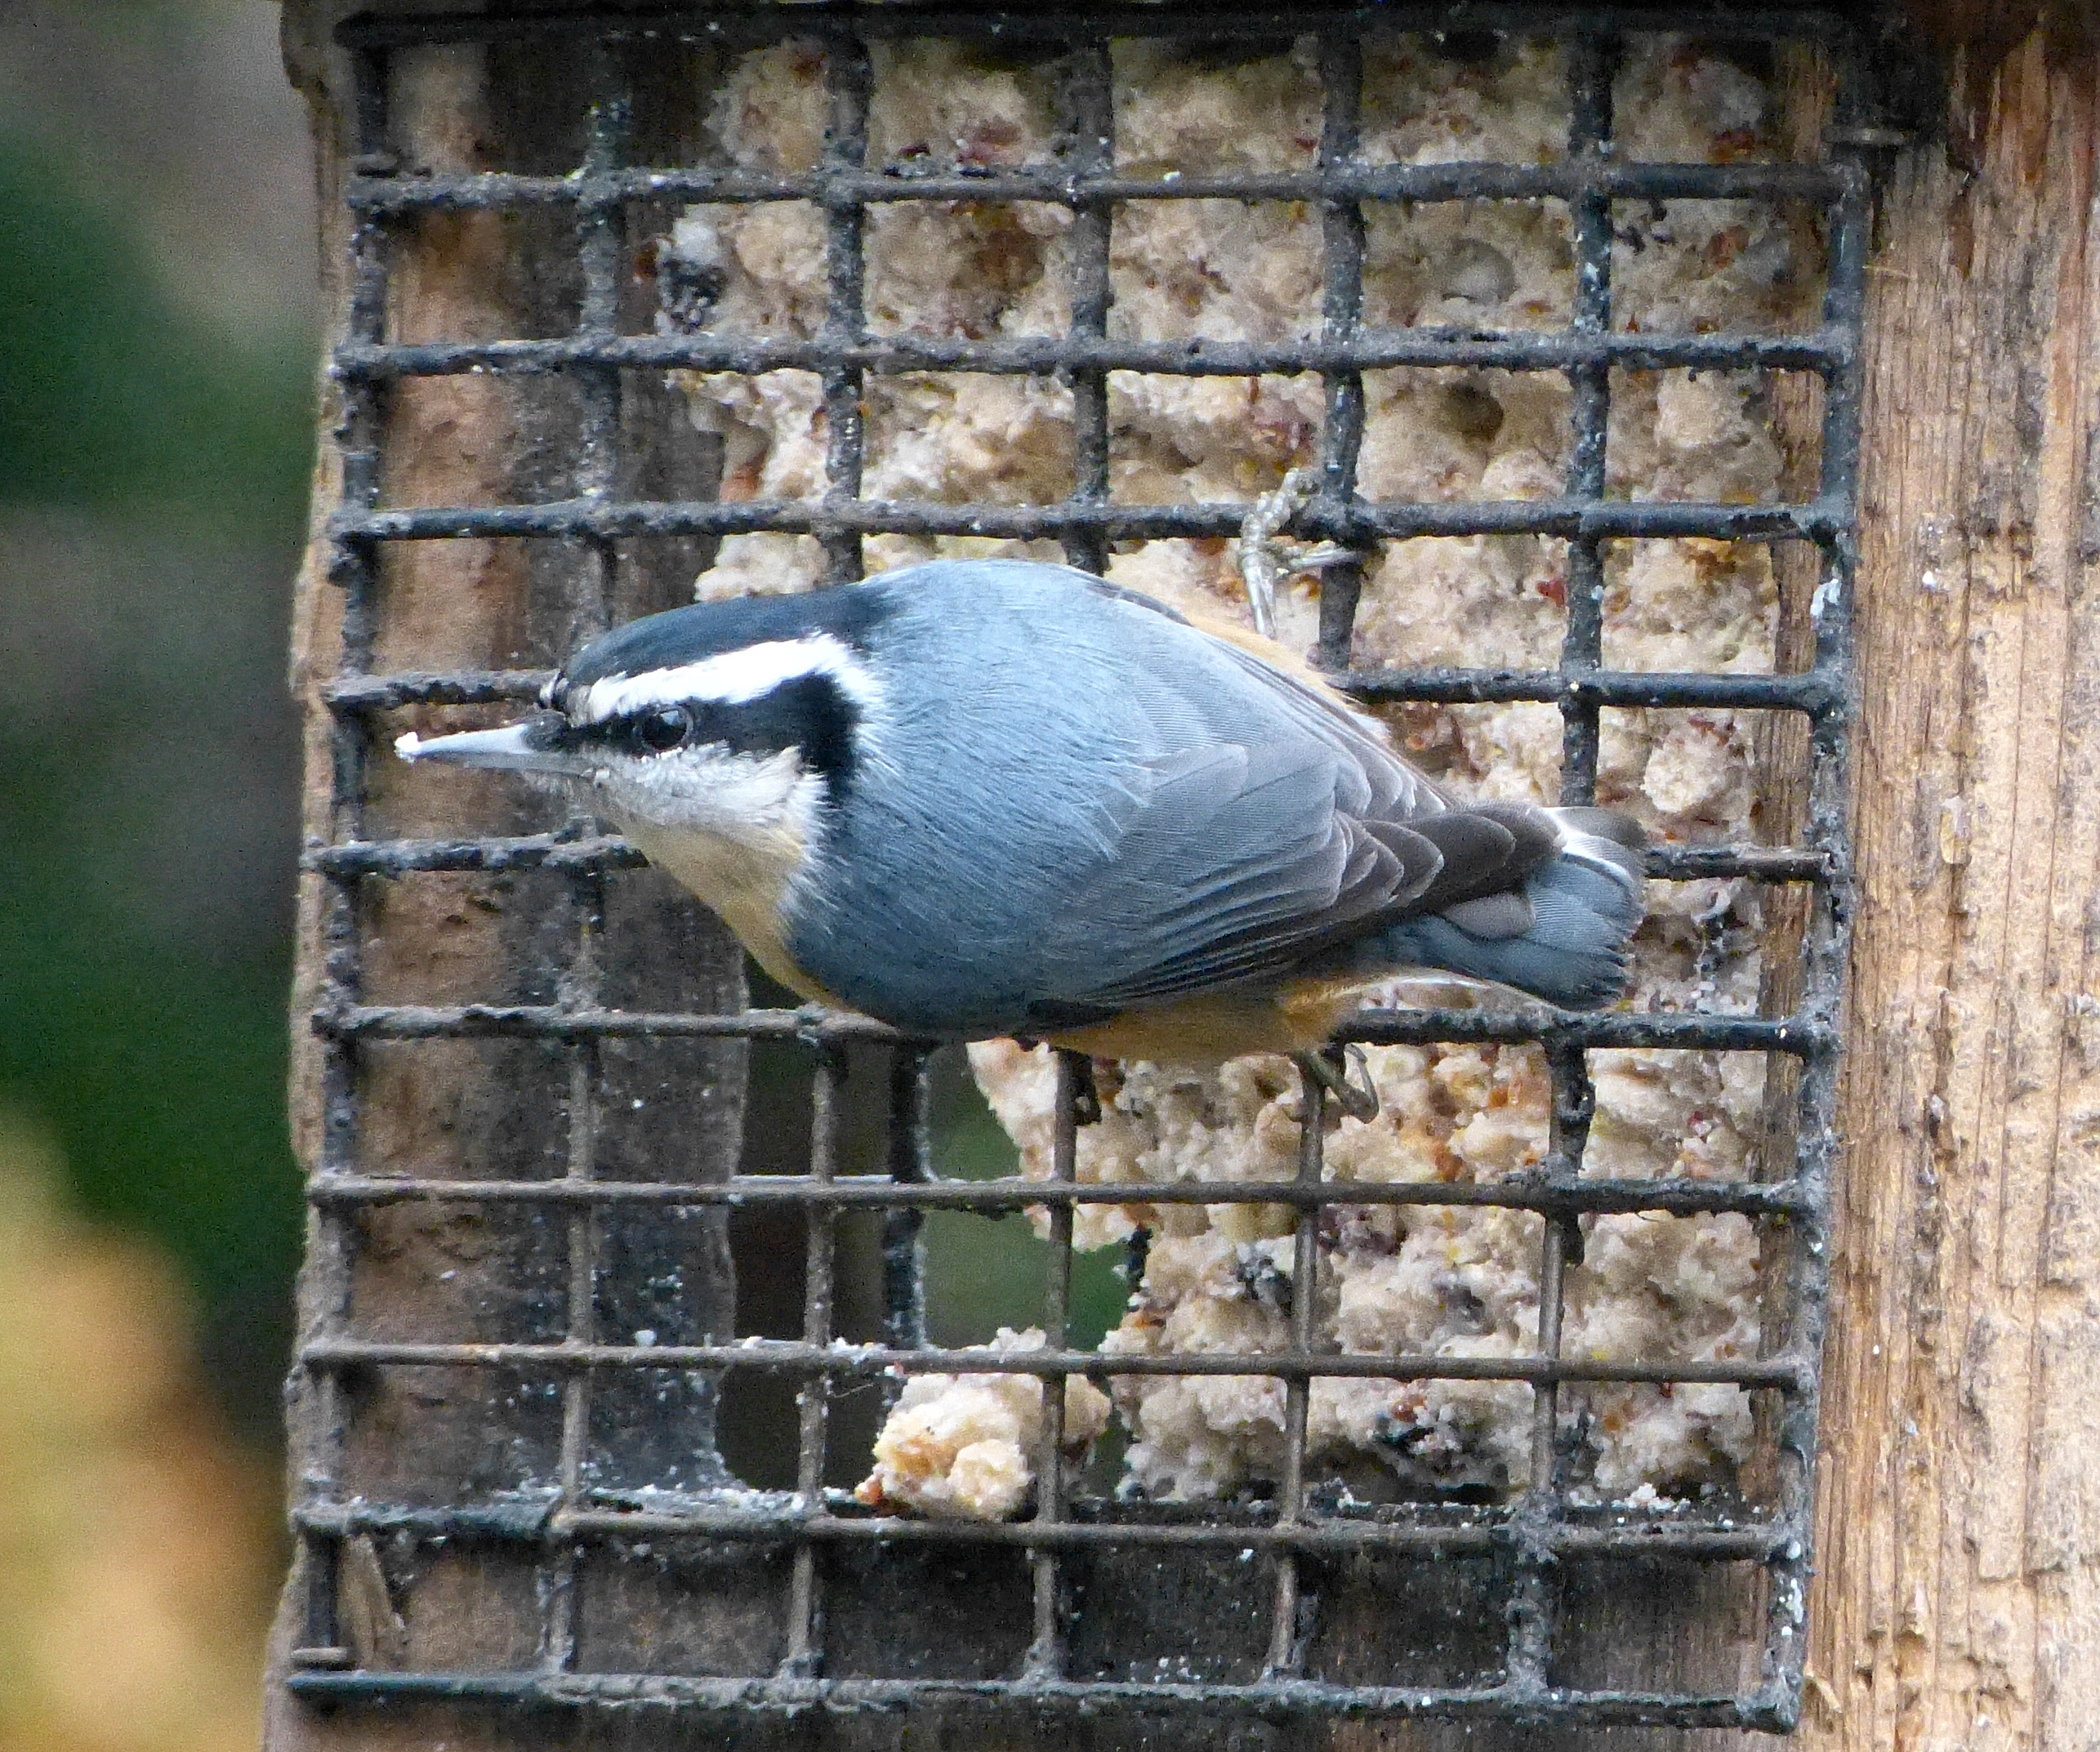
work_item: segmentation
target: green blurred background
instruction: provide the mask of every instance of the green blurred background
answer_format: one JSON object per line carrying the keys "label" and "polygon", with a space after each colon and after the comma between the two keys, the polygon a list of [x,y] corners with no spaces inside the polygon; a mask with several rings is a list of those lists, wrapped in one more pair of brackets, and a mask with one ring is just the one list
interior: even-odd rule
{"label": "green blurred background", "polygon": [[286,1347],[301,1210],[283,1112],[296,831],[296,747],[284,680],[289,586],[302,540],[310,457],[317,315],[310,171],[303,107],[283,77],[268,0],[32,0],[0,7],[0,1102],[56,1143],[75,1209],[163,1243],[192,1290],[208,1380],[246,1439],[270,1442]]}
{"label": "green blurred background", "polygon": [[269,0],[0,0],[0,1752],[235,1752],[256,1743],[262,1635],[283,1559],[276,1407],[288,1350],[301,1207],[283,1117],[298,751],[284,676],[290,590],[305,517],[318,328],[311,172],[302,106],[284,79]]}

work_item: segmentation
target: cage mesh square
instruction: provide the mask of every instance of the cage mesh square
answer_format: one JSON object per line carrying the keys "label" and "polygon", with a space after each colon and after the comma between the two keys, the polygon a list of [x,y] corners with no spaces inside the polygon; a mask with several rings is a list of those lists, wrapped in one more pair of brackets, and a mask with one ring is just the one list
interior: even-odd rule
{"label": "cage mesh square", "polygon": [[[617,7],[354,18],[340,33],[355,75],[336,504],[326,528],[342,659],[324,686],[333,792],[314,848],[312,1229],[291,1417],[306,1622],[286,1683],[310,1704],[523,1703],[764,1714],[894,1707],[1790,1727],[1799,1712],[1846,908],[1845,797],[1860,314],[1870,190],[1848,139],[1866,101],[1848,27],[1820,12],[1099,7],[974,12],[897,7]],[[816,586],[939,553],[1038,554],[1166,592],[1219,594],[1248,508],[1296,463],[1313,479],[1290,532],[1348,553],[1285,604],[1286,631],[1433,772],[1646,811],[1655,916],[1633,1001],[1592,1015],[1447,990],[1362,1011],[1347,1029],[1387,1098],[1382,1131],[1335,1116],[1281,1060],[1203,1077],[995,1045],[970,1069],[1019,1149],[972,1175],[954,1166],[957,1126],[1000,1140],[954,1055],[858,1018],[765,1001],[722,929],[614,836],[480,774],[406,773],[382,752],[396,731],[515,711],[577,638],[702,591]],[[956,1455],[869,1460],[878,1424],[965,1401],[1005,1421],[967,1489]],[[471,145],[429,137],[448,76],[480,78]],[[1027,1336],[986,1344],[996,1300]],[[997,1252],[998,1294],[961,1282]]]}

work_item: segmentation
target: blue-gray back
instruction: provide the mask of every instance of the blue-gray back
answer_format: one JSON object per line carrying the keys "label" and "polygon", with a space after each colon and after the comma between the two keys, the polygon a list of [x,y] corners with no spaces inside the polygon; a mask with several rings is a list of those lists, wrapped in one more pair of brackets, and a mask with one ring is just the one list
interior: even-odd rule
{"label": "blue-gray back", "polygon": [[800,964],[841,999],[909,1028],[970,1035],[1041,1031],[1224,983],[1277,978],[1309,956],[1361,934],[1421,891],[1442,860],[1402,824],[1446,805],[1433,786],[1393,755],[1375,729],[1294,679],[1153,604],[1065,569],[1015,562],[937,563],[875,581],[889,609],[864,635],[877,677],[909,677],[871,710],[850,792],[829,825],[814,879],[794,904],[788,942]]}

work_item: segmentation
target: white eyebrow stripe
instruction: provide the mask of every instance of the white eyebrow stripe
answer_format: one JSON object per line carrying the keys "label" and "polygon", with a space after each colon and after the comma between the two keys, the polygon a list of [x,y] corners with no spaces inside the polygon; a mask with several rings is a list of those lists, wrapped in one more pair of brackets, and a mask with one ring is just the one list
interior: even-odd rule
{"label": "white eyebrow stripe", "polygon": [[609,676],[591,684],[573,708],[573,722],[591,724],[658,705],[701,700],[728,706],[760,699],[786,683],[814,675],[833,679],[850,700],[864,707],[873,704],[876,692],[871,678],[848,646],[831,634],[818,634],[792,640],[771,641],[723,653],[687,664],[628,675]]}

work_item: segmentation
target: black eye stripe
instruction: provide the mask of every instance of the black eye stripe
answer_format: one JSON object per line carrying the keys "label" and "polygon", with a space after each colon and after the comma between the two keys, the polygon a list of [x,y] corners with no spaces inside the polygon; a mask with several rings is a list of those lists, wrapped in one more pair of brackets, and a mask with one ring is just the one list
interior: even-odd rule
{"label": "black eye stripe", "polygon": [[[727,745],[731,733],[721,721],[722,708],[711,702],[687,702],[657,704],[581,724],[571,724],[565,728],[562,738],[566,746],[577,748],[606,747],[642,753],[667,752],[677,746]],[[668,724],[675,718],[680,732],[675,738],[667,733]]]}
{"label": "black eye stripe", "polygon": [[638,748],[649,753],[667,753],[693,739],[697,728],[693,716],[686,707],[678,705],[663,705],[635,715],[628,725],[628,733]]}
{"label": "black eye stripe", "polygon": [[[854,737],[860,711],[832,676],[814,673],[789,679],[755,700],[732,702],[700,699],[659,702],[588,724],[570,726],[563,738],[571,747],[600,747],[645,757],[671,752],[677,748],[722,747],[734,754],[764,758],[791,749],[798,752],[806,768],[827,779],[835,800],[842,797],[852,778],[855,760]],[[682,734],[671,736],[668,726],[673,714],[683,719]]]}

